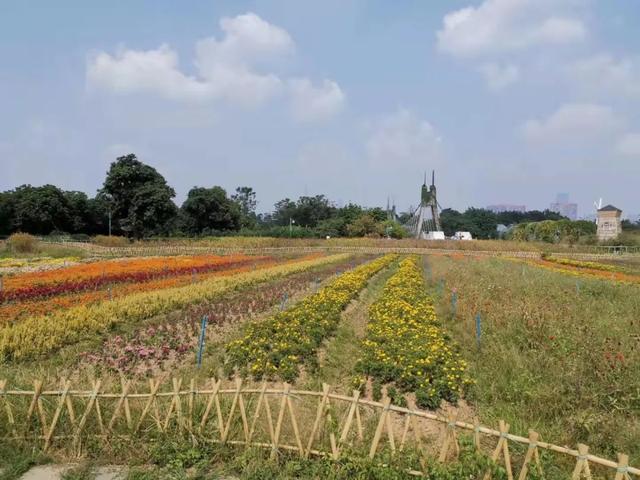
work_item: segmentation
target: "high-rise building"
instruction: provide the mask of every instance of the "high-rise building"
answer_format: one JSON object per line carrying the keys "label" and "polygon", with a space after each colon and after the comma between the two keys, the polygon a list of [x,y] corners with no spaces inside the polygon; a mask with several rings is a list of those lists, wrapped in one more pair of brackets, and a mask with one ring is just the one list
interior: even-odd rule
{"label": "high-rise building", "polygon": [[524,205],[502,204],[498,204],[494,205],[490,205],[485,208],[491,211],[494,213],[498,213],[514,211],[523,213],[527,211],[526,206]]}
{"label": "high-rise building", "polygon": [[559,193],[557,196],[556,201],[550,205],[549,210],[555,212],[572,220],[576,220],[578,217],[578,208],[576,203],[571,203],[569,200],[569,195],[566,193]]}

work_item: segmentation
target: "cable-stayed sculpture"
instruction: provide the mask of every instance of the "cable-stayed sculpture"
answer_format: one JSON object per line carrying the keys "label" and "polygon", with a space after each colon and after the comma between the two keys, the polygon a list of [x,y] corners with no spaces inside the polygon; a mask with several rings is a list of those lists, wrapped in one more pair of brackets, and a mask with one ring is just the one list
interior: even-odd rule
{"label": "cable-stayed sculpture", "polygon": [[425,178],[421,190],[421,201],[419,206],[413,213],[411,217],[405,226],[409,232],[413,237],[418,239],[422,238],[426,238],[428,233],[433,232],[440,232],[441,230],[435,182],[435,173],[433,170],[431,186],[427,186],[425,172]]}

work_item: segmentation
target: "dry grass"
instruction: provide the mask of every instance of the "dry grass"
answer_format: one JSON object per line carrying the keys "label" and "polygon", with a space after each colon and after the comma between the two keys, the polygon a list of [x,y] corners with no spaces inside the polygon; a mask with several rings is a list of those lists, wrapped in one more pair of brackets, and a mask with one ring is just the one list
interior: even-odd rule
{"label": "dry grass", "polygon": [[[640,287],[604,280],[580,279],[518,263],[495,259],[429,257],[435,285],[443,278],[447,284],[438,302],[440,318],[449,318],[448,327],[466,352],[476,384],[468,400],[474,405],[485,423],[496,423],[500,417],[511,423],[515,431],[526,432],[528,427],[539,430],[544,438],[571,445],[581,442],[589,444],[594,452],[612,456],[618,451],[629,453],[636,464],[640,461],[640,404],[637,387],[640,383]],[[475,316],[479,311],[482,319],[482,348],[478,351],[475,333]],[[455,288],[458,294],[457,316],[451,317],[451,291]]]}

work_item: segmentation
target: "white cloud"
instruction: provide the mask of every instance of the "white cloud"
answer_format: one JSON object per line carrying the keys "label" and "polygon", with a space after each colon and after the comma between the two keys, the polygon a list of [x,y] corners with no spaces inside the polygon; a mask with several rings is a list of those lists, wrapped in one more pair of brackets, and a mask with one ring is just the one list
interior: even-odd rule
{"label": "white cloud", "polygon": [[635,157],[640,157],[640,133],[628,133],[620,138],[617,142],[615,146],[615,150],[618,154],[626,156]]}
{"label": "white cloud", "polygon": [[540,45],[556,45],[573,43],[583,40],[587,34],[586,26],[580,19],[575,17],[576,6],[580,6],[584,2],[577,0],[484,0],[478,7],[467,7],[449,13],[444,17],[442,29],[437,32],[437,42],[439,50],[458,56],[474,56],[514,51]]}
{"label": "white cloud", "polygon": [[295,50],[294,41],[284,29],[269,23],[251,12],[231,18],[222,18],[219,23],[223,34],[220,39],[213,37],[200,40],[195,45],[195,75],[189,75],[180,70],[178,54],[169,46],[164,44],[157,49],[144,51],[121,49],[113,55],[105,52],[99,52],[89,59],[86,73],[88,86],[118,94],[139,93],[150,93],[170,100],[198,102],[222,100],[248,107],[257,106],[285,91],[291,95],[292,113],[297,120],[310,121],[329,117],[341,110],[346,96],[335,81],[327,80],[315,87],[307,78],[283,80],[277,73],[261,71],[271,63],[286,56]]}
{"label": "white cloud", "polygon": [[640,98],[640,58],[622,58],[617,60],[608,54],[599,54],[575,62],[567,67],[567,71],[572,81],[591,94],[605,93],[619,95],[634,98]]}
{"label": "white cloud", "polygon": [[205,82],[185,75],[178,70],[178,55],[168,45],[161,45],[158,49],[145,51],[126,50],[122,49],[113,56],[103,52],[96,55],[90,60],[87,70],[87,81],[91,86],[111,91],[115,93],[131,93],[144,91],[154,93],[170,99],[198,99],[205,98],[211,95],[211,86]]}
{"label": "white cloud", "polygon": [[318,86],[314,86],[308,78],[297,78],[289,80],[289,85],[291,92],[291,107],[293,116],[298,120],[304,122],[320,120],[333,116],[342,110],[346,99],[345,95],[337,83],[333,81],[325,79],[322,84]]}
{"label": "white cloud", "polygon": [[519,78],[519,70],[517,66],[509,64],[503,66],[495,63],[486,63],[479,68],[486,81],[489,88],[494,91],[501,90],[517,81]]}
{"label": "white cloud", "polygon": [[404,166],[418,168],[419,171],[429,165],[435,167],[442,157],[441,139],[432,125],[425,120],[421,120],[408,110],[401,109],[394,113],[371,122],[369,126],[369,135],[366,141],[365,146],[371,165],[379,167],[391,167],[395,170]]}
{"label": "white cloud", "polygon": [[190,100],[195,101],[225,99],[248,105],[256,105],[275,95],[281,88],[283,81],[274,73],[259,73],[255,68],[257,63],[289,53],[294,49],[294,43],[286,31],[263,20],[252,12],[232,18],[224,18],[219,22],[223,33],[222,39],[208,38],[197,42],[195,63],[198,76],[190,76],[180,71],[177,53],[167,45],[161,45],[158,49],[143,51],[121,49],[114,56],[102,51],[89,60],[87,68],[87,81],[90,86],[118,93],[150,92],[171,100]]}
{"label": "white cloud", "polygon": [[595,140],[605,138],[620,129],[623,123],[608,106],[586,103],[564,104],[546,119],[540,120],[529,120],[522,128],[522,133],[528,141],[536,143],[559,143],[576,142],[589,143]]}

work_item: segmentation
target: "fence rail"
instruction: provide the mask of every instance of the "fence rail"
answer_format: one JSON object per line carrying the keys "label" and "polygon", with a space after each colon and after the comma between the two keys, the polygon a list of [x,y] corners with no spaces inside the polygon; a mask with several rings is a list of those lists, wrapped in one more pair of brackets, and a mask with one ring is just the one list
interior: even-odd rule
{"label": "fence rail", "polygon": [[588,446],[581,444],[571,448],[542,441],[539,434],[530,430],[527,437],[511,433],[508,423],[500,420],[498,430],[452,417],[444,417],[432,412],[392,405],[389,399],[379,402],[363,399],[356,389],[351,396],[332,392],[329,385],[323,385],[322,391],[296,390],[287,384],[278,387],[264,383],[258,387],[244,384],[240,378],[228,384],[212,378],[206,387],[198,387],[195,380],[191,380],[186,389],[181,379],[173,377],[168,390],[161,388],[169,379],[149,379],[148,390],[136,391],[132,382],[122,379],[120,385],[105,389],[100,379],[94,381],[91,390],[73,390],[71,380],[62,380],[58,389],[45,389],[43,380],[34,381],[32,389],[9,388],[7,380],[0,382],[0,440],[39,442],[45,451],[53,447],[81,451],[83,439],[95,438],[107,441],[111,438],[142,438],[146,435],[183,435],[195,442],[209,442],[267,448],[275,456],[279,450],[292,451],[303,457],[314,455],[338,459],[347,446],[366,448],[371,459],[379,458],[383,450],[394,455],[408,447],[420,451],[420,464],[409,473],[422,475],[427,457],[445,462],[456,458],[460,451],[459,435],[469,435],[476,449],[488,454],[493,461],[503,464],[509,479],[525,480],[531,467],[541,472],[549,465],[540,459],[541,451],[555,454],[553,467],[572,471],[571,478],[612,478],[622,480],[640,477],[640,469],[629,466],[627,455],[619,454],[616,462],[589,453]]}
{"label": "fence rail", "polygon": [[[85,242],[63,242],[67,245],[82,249],[96,256],[109,257],[162,255],[227,254],[241,253],[248,254],[284,254],[330,252],[376,254],[396,253],[403,254],[455,254],[469,256],[486,256],[528,258],[540,259],[542,252],[538,251],[484,250],[428,247],[374,246],[347,246],[331,245],[268,247],[222,247],[199,245],[156,245],[152,244],[141,246],[107,247]],[[603,246],[592,246],[589,252],[578,252],[564,251],[552,252],[556,255],[592,260],[607,259],[618,259],[622,257],[637,256],[640,252],[640,247],[630,246],[615,247]]]}

